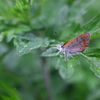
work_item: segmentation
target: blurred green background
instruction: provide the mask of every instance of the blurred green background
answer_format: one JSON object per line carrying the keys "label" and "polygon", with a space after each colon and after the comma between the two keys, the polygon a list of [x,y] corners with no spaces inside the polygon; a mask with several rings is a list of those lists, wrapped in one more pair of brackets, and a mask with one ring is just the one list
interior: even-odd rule
{"label": "blurred green background", "polygon": [[[85,32],[90,32],[92,33],[98,30],[100,26],[100,24],[95,28],[96,24],[89,25],[89,28],[84,26],[95,17],[100,11],[100,0],[0,0],[0,42],[1,40],[0,49],[0,100],[100,100],[100,79],[90,70],[89,65],[86,60],[81,57],[80,58],[77,65],[69,73],[75,72],[67,79],[62,77],[59,73],[59,69],[56,68],[57,62],[57,57],[42,57],[41,55],[45,50],[49,48],[51,44],[57,44],[55,43],[65,42],[76,36]],[[90,41],[89,47],[96,47],[100,48],[100,38],[97,38]],[[96,23],[100,21],[99,17],[96,22]],[[30,45],[25,45],[28,43]],[[67,73],[66,76],[67,78]]]}

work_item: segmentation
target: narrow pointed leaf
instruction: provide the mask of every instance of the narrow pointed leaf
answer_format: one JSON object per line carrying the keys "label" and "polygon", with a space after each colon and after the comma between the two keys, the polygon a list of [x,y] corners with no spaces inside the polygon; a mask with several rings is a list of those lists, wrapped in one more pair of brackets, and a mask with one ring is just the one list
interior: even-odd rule
{"label": "narrow pointed leaf", "polygon": [[100,48],[88,48],[90,47],[86,48],[86,50],[84,52],[85,55],[89,57],[95,57],[100,58]]}
{"label": "narrow pointed leaf", "polygon": [[89,62],[90,66],[90,68],[99,79],[100,77],[100,58],[92,57],[88,57],[83,54],[82,54],[87,60]]}
{"label": "narrow pointed leaf", "polygon": [[98,15],[97,15],[85,24],[82,28],[84,32],[89,32],[93,34],[94,34],[99,31],[100,25],[99,27],[100,23],[100,19],[99,21],[100,15],[99,13]]}
{"label": "narrow pointed leaf", "polygon": [[[21,99],[18,94],[16,90],[17,89],[12,89],[9,85],[2,80],[0,78],[0,88],[1,86],[3,90],[10,95],[11,99],[12,100],[21,100]],[[3,98],[4,98],[4,97],[3,96]],[[5,98],[6,98],[6,97],[5,96]]]}

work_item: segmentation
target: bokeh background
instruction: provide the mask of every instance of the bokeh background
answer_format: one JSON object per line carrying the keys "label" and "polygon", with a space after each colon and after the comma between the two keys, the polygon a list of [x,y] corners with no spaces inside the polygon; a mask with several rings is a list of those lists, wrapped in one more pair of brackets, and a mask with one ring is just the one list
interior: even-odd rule
{"label": "bokeh background", "polygon": [[[15,36],[16,32],[18,34],[23,34],[21,38],[27,37],[26,34],[30,34],[30,33],[35,35],[39,38],[44,38],[42,39],[48,38],[47,42],[54,41],[58,43],[61,42],[65,42],[70,39],[76,36],[85,32],[86,32],[86,30],[81,28],[79,28],[83,26],[87,23],[99,13],[100,13],[100,0],[0,0],[0,42],[1,40],[0,49],[0,100],[100,100],[100,79],[90,70],[89,65],[85,59],[81,58],[80,59],[79,63],[80,64],[75,67],[73,75],[68,79],[63,79],[63,77],[59,74],[59,70],[57,69],[56,68],[57,61],[57,57],[42,57],[41,55],[46,49],[50,47],[50,43],[48,46],[35,49],[27,52],[26,54],[23,50],[22,55],[23,56],[19,56],[18,51],[21,47],[22,49],[25,44],[24,45],[20,39],[18,43],[22,43],[22,45],[17,44],[17,47],[16,44],[17,42],[15,41],[16,37],[17,39],[20,37]],[[89,47],[96,47],[100,48],[100,38],[95,38],[97,39],[92,39],[90,42]],[[38,45],[36,42],[34,45]],[[100,21],[99,19],[98,22]]]}

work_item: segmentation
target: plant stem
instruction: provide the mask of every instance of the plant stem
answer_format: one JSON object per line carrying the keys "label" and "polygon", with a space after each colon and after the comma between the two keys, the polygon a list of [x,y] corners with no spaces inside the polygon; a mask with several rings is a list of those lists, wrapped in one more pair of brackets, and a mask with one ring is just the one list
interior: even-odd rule
{"label": "plant stem", "polygon": [[47,100],[53,100],[52,87],[51,86],[50,75],[47,65],[47,61],[45,57],[43,57],[41,58],[42,62],[42,68],[43,76],[45,84],[45,86],[47,93]]}

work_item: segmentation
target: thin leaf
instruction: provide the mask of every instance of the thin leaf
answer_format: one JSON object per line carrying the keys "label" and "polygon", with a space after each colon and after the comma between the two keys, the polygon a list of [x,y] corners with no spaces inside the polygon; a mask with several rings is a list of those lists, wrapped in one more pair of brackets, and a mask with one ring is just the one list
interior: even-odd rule
{"label": "thin leaf", "polygon": [[2,80],[0,78],[0,87],[3,87],[1,88],[11,96],[11,100],[21,100],[16,90],[17,89],[12,89],[9,85]]}
{"label": "thin leaf", "polygon": [[99,38],[100,36],[100,27],[97,31],[96,33],[95,31],[95,33],[91,35],[91,39]]}
{"label": "thin leaf", "polygon": [[100,24],[100,19],[99,21],[100,15],[99,13],[98,15],[97,15],[89,21],[83,26],[82,25],[82,30],[85,32],[89,32],[93,34],[94,34],[94,32],[100,28],[99,26]]}
{"label": "thin leaf", "polygon": [[92,57],[88,57],[83,54],[82,53],[83,57],[85,57],[86,58],[90,65],[90,68],[99,79],[100,77],[100,58]]}
{"label": "thin leaf", "polygon": [[86,50],[84,52],[85,55],[89,57],[95,57],[100,58],[100,48],[88,48],[90,47],[86,48]]}

